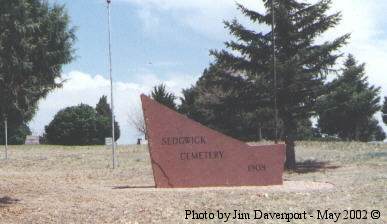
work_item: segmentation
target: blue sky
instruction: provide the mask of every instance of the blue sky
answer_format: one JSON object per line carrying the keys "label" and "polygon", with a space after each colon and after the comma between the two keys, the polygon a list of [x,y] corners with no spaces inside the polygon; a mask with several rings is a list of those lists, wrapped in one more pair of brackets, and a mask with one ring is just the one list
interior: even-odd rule
{"label": "blue sky", "polygon": [[[138,135],[129,122],[129,117],[140,113],[139,93],[149,93],[153,86],[162,82],[172,91],[180,96],[182,88],[187,88],[197,80],[203,70],[213,60],[209,55],[209,49],[219,49],[223,47],[223,42],[230,38],[221,21],[237,18],[248,27],[252,25],[236,10],[235,2],[241,3],[247,7],[259,11],[263,10],[262,2],[257,0],[112,0],[111,10],[112,16],[112,39],[114,88],[116,107],[116,116],[122,130],[121,144],[133,143]],[[102,0],[48,0],[53,3],[65,4],[71,19],[72,25],[77,27],[76,57],[74,61],[63,68],[63,76],[67,81],[63,88],[53,92],[45,99],[41,100],[38,112],[30,125],[35,134],[41,134],[56,112],[64,107],[84,103],[95,105],[102,94],[109,94],[107,54],[107,27],[106,2]],[[332,12],[342,11],[343,19],[340,25],[322,36],[318,41],[330,40],[344,33],[351,33],[352,37],[349,45],[342,49],[342,53],[352,53],[361,62],[365,62],[370,83],[383,88],[383,95],[387,94],[387,24],[384,13],[387,9],[387,2],[383,0],[366,1],[362,0],[333,0]],[[316,0],[309,0],[312,4]]]}
{"label": "blue sky", "polygon": [[[217,48],[221,46],[222,42],[204,36],[198,32],[193,32],[190,28],[185,26],[177,21],[166,11],[155,12],[154,16],[146,9],[137,4],[114,0],[111,7],[112,13],[112,41],[113,63],[114,75],[117,80],[124,81],[132,81],[136,79],[136,73],[145,69],[153,71],[162,76],[165,72],[172,71],[190,74],[199,74],[209,61],[208,50],[215,47]],[[54,2],[61,4],[65,4],[71,17],[73,25],[77,27],[77,35],[78,39],[76,46],[78,58],[71,64],[65,67],[64,72],[66,73],[75,70],[81,70],[89,74],[106,74],[107,37],[106,30],[107,26],[106,21],[106,5],[104,1],[100,0],[91,0],[71,1],[59,0]]]}

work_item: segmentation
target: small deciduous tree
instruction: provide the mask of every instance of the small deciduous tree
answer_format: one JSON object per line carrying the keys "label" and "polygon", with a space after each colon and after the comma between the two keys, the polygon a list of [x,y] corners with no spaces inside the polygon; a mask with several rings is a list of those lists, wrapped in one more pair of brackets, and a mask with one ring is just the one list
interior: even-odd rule
{"label": "small deciduous tree", "polygon": [[141,135],[143,135],[146,140],[147,138],[147,136],[146,127],[142,111],[138,110],[133,110],[129,116],[129,124]]}

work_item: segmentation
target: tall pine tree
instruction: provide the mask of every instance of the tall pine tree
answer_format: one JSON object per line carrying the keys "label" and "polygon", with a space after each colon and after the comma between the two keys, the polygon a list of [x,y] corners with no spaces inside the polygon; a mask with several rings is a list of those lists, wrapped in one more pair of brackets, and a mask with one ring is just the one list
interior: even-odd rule
{"label": "tall pine tree", "polygon": [[327,85],[329,92],[318,100],[318,108],[319,120],[318,124],[322,132],[331,135],[336,135],[342,139],[347,140],[363,141],[380,140],[375,137],[378,136],[381,129],[373,118],[374,114],[380,110],[380,99],[379,95],[380,89],[373,86],[368,83],[365,73],[365,64],[358,65],[354,57],[349,55],[344,64],[344,69],[342,74]]}
{"label": "tall pine tree", "polygon": [[[278,115],[283,124],[284,138],[286,145],[286,168],[295,169],[295,156],[294,141],[297,134],[297,123],[301,120],[308,119],[313,113],[316,100],[322,93],[324,82],[326,75],[332,68],[340,54],[335,53],[348,39],[350,35],[345,35],[331,41],[327,41],[321,44],[316,43],[316,38],[327,30],[337,25],[340,20],[340,13],[326,15],[331,5],[331,0],[321,0],[315,4],[304,3],[294,0],[263,0],[266,10],[264,14],[250,10],[239,4],[237,8],[253,22],[261,25],[261,30],[272,24],[273,11],[275,15],[274,34],[277,46],[275,50],[277,62],[277,76]],[[256,92],[257,99],[253,104],[257,108],[267,105],[274,106],[274,82],[272,61],[273,51],[273,33],[256,31],[246,28],[236,20],[224,24],[236,39],[225,43],[229,50],[211,51],[217,62],[238,74],[253,85]]]}

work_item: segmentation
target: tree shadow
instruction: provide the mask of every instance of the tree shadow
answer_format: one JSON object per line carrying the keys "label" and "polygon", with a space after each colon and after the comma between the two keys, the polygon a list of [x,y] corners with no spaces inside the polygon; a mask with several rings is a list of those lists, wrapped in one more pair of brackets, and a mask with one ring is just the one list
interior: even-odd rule
{"label": "tree shadow", "polygon": [[113,186],[112,189],[140,189],[151,188],[155,188],[155,186],[131,186],[128,185],[124,186]]}
{"label": "tree shadow", "polygon": [[334,165],[330,165],[330,162],[326,162],[314,160],[305,160],[307,161],[299,162],[297,163],[294,172],[301,174],[317,172],[324,172],[327,170],[331,170],[339,168],[341,166]]}
{"label": "tree shadow", "polygon": [[0,207],[4,207],[9,205],[14,204],[20,201],[21,200],[13,198],[6,196],[5,197],[1,197],[0,200]]}

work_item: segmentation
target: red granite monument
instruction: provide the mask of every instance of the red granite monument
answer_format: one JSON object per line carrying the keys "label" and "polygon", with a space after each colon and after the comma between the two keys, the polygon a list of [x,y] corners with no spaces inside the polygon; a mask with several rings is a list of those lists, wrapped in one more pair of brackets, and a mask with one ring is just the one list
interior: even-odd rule
{"label": "red granite monument", "polygon": [[285,156],[285,145],[280,144],[274,145],[251,146],[206,127],[164,106],[142,94],[141,98],[148,138],[149,149],[154,178],[156,186],[161,188],[194,187],[235,186],[252,186],[281,185]]}

